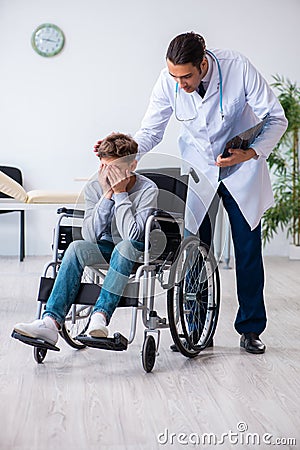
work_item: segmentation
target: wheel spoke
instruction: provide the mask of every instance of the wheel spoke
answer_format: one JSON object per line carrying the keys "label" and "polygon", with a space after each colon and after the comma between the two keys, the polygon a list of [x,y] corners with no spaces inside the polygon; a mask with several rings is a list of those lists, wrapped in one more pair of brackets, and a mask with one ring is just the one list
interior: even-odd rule
{"label": "wheel spoke", "polygon": [[183,241],[179,254],[176,260],[176,279],[174,282],[174,287],[168,296],[168,309],[170,326],[172,335],[174,342],[181,352],[186,356],[193,357],[201,351],[212,337],[216,326],[219,308],[219,284],[218,269],[212,254],[210,255],[208,249],[195,237],[189,237]]}

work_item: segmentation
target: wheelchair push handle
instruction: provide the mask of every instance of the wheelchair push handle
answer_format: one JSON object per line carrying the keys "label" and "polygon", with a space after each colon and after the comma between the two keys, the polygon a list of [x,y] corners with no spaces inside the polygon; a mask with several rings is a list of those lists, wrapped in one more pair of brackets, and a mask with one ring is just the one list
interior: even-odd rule
{"label": "wheelchair push handle", "polygon": [[155,209],[152,215],[155,217],[163,218],[168,219],[171,221],[176,221],[176,219],[182,218],[184,214],[175,212],[170,212],[160,209]]}
{"label": "wheelchair push handle", "polygon": [[60,207],[62,208],[57,209],[57,214],[64,214],[68,217],[84,218],[84,211],[82,210],[73,209],[69,209],[65,207]]}

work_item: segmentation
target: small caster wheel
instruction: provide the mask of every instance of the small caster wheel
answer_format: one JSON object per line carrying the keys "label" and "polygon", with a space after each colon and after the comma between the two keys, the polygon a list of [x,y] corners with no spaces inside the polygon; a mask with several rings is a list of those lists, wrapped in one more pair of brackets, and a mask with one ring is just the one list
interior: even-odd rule
{"label": "small caster wheel", "polygon": [[142,350],[142,362],[144,370],[148,373],[152,371],[153,368],[155,363],[156,353],[156,345],[154,337],[151,335],[149,335],[145,338]]}
{"label": "small caster wheel", "polygon": [[34,347],[34,357],[35,361],[39,364],[41,364],[45,358],[47,353],[47,349],[39,347]]}
{"label": "small caster wheel", "polygon": [[114,340],[116,344],[120,344],[121,340],[121,336],[119,332],[115,332],[117,333],[114,333]]}

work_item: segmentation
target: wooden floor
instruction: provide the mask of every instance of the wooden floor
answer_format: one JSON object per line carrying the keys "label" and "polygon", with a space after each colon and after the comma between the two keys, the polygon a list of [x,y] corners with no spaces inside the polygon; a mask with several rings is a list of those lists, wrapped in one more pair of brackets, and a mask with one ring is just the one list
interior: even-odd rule
{"label": "wooden floor", "polygon": [[[223,295],[220,318],[213,349],[204,351],[198,358],[190,360],[169,350],[171,340],[169,330],[163,330],[159,356],[152,373],[146,374],[142,368],[140,354],[144,329],[139,317],[138,335],[126,352],[113,352],[90,349],[75,351],[59,340],[60,352],[48,352],[45,362],[39,366],[33,359],[32,348],[9,337],[14,324],[19,321],[28,321],[34,318],[36,307],[35,298],[40,275],[47,259],[40,257],[28,257],[22,264],[15,258],[0,259],[0,343],[0,427],[0,450],[96,450],[208,448],[240,449],[245,448],[258,449],[283,448],[300,449],[300,339],[299,326],[300,304],[300,262],[292,262],[285,258],[266,257],[266,299],[269,321],[263,339],[267,346],[265,355],[250,355],[239,349],[239,339],[233,327],[236,308],[234,271],[221,269]],[[130,319],[130,311],[122,309],[117,312],[109,330],[124,331]],[[200,445],[207,432],[206,440],[207,445]]]}

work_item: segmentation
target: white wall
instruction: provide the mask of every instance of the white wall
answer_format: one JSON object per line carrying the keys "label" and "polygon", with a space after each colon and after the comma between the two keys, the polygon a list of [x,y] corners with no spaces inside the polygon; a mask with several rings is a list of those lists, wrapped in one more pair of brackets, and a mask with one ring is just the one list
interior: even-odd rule
{"label": "white wall", "polygon": [[[0,52],[1,58],[0,81],[0,140],[1,164],[14,165],[23,169],[26,188],[77,190],[83,186],[73,178],[91,175],[97,169],[97,160],[92,150],[95,141],[112,131],[123,131],[133,134],[138,128],[148,102],[149,95],[160,70],[165,64],[164,57],[169,41],[178,33],[194,30],[204,35],[209,47],[229,47],[245,53],[270,82],[272,74],[280,73],[294,80],[299,80],[300,70],[298,56],[300,6],[298,0],[253,0],[249,2],[238,0],[183,1],[175,0],[128,0],[111,0],[107,2],[99,0],[52,0],[48,3],[37,0],[0,0]],[[43,22],[52,22],[61,27],[66,36],[65,48],[60,55],[48,59],[37,55],[30,46],[31,32]],[[50,252],[51,229],[55,219],[54,214],[27,212],[27,254],[46,254]],[[18,254],[16,217],[10,215],[0,216],[0,254]],[[158,159],[157,152],[177,155],[176,138],[178,125],[173,121],[168,128],[164,142],[142,162],[142,166],[167,165],[169,160]],[[265,251],[283,254],[286,250],[286,240],[281,238]]]}

